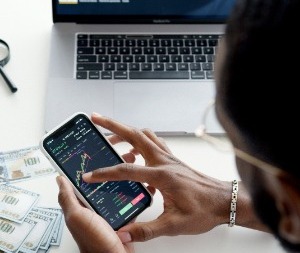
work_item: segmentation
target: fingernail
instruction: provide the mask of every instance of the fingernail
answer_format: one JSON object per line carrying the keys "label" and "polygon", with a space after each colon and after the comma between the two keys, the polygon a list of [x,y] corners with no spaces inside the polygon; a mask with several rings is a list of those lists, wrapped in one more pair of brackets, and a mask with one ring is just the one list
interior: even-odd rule
{"label": "fingernail", "polygon": [[129,232],[117,232],[118,235],[122,243],[127,243],[132,241],[132,240],[131,236]]}
{"label": "fingernail", "polygon": [[90,172],[83,174],[82,177],[84,180],[92,176],[92,172]]}
{"label": "fingernail", "polygon": [[60,188],[61,182],[61,176],[57,176],[56,179],[57,184]]}
{"label": "fingernail", "polygon": [[94,112],[93,111],[92,116],[97,117],[101,117],[103,116],[98,113]]}

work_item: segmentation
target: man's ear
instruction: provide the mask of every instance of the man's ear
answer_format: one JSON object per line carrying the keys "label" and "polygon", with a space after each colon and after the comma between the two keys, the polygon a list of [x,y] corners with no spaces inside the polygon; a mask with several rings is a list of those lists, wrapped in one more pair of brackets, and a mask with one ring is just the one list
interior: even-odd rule
{"label": "man's ear", "polygon": [[288,241],[295,244],[300,244],[300,187],[299,182],[295,183],[295,179],[294,179],[287,175],[283,175],[278,177],[277,197],[276,204],[277,202],[277,207],[281,215],[279,225],[279,234]]}

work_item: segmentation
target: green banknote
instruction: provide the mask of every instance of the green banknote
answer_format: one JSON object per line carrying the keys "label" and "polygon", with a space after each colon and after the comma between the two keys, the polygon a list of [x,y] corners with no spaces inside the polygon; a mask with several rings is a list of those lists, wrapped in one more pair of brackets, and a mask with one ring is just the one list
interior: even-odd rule
{"label": "green banknote", "polygon": [[35,204],[39,198],[39,194],[16,186],[7,184],[8,185],[0,185],[0,217],[19,223],[22,223],[27,215],[31,209]]}
{"label": "green banknote", "polygon": [[15,182],[21,181],[34,178],[41,176],[47,175],[56,172],[47,159],[41,152],[38,146],[34,146],[27,148],[5,152],[0,153],[0,184]]}
{"label": "green banknote", "polygon": [[47,209],[49,208],[44,208],[36,207],[38,208],[33,208],[32,210],[44,215],[51,217],[53,217],[54,221],[52,225],[50,226],[49,227],[41,243],[40,248],[41,249],[48,249],[49,247],[57,226],[58,226],[62,216],[62,213],[57,211],[51,210]]}
{"label": "green banknote", "polygon": [[48,230],[53,224],[55,220],[54,217],[44,215],[34,211],[30,211],[27,217],[37,222],[36,226],[32,229],[30,233],[26,238],[21,247],[19,251],[21,253],[36,253],[38,250],[41,244],[44,237],[45,237]]}
{"label": "green banknote", "polygon": [[37,222],[32,220],[28,218],[25,218],[24,222],[21,224],[9,221],[9,220],[4,219],[0,218],[0,250],[2,250],[5,252],[14,253],[18,252],[18,250],[28,235],[37,223]]}

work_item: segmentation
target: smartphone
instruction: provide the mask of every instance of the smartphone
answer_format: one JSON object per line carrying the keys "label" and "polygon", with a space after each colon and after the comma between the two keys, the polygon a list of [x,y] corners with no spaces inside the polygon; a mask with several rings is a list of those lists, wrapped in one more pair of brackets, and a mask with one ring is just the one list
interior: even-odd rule
{"label": "smartphone", "polygon": [[142,212],[152,204],[152,195],[142,183],[131,181],[109,181],[98,183],[89,184],[83,181],[82,174],[100,168],[116,165],[125,162],[112,146],[107,139],[91,121],[85,113],[79,112],[70,117],[54,129],[47,133],[40,141],[40,149],[60,174],[65,176],[72,184],[78,198],[89,208],[93,210],[108,222],[115,231],[135,218]]}

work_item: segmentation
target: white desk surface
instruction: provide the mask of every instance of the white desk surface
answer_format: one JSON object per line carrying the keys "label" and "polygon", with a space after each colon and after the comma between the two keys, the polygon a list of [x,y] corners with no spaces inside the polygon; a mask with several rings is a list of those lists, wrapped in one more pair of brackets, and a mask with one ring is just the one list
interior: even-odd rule
{"label": "white desk surface", "polygon": [[[52,20],[51,0],[0,0],[0,38],[10,44],[11,60],[5,67],[6,72],[18,87],[17,93],[12,94],[0,76],[0,152],[37,145],[44,132],[43,128],[45,88],[47,77],[47,73],[50,35]],[[284,252],[274,238],[268,234],[239,227],[229,228],[225,224],[203,235],[189,236],[163,237],[146,242],[136,244],[136,251],[145,253],[160,252],[166,253],[171,252],[200,253],[238,252],[249,253],[258,252],[269,253],[277,253]],[[169,137],[165,140],[175,155],[194,168],[209,175],[224,180],[232,180],[238,177],[232,155],[220,153],[207,144],[198,139],[191,137]],[[18,185],[32,191],[40,192],[41,196],[39,204],[47,206],[58,206],[57,199],[58,188],[55,181],[55,175],[31,180],[20,183]],[[65,226],[61,245],[57,247],[52,247],[50,252],[79,252],[78,248],[67,228]],[[145,221],[156,217],[162,212],[162,197],[156,193],[153,206],[138,218]],[[120,146],[120,151],[125,150],[126,146]]]}

